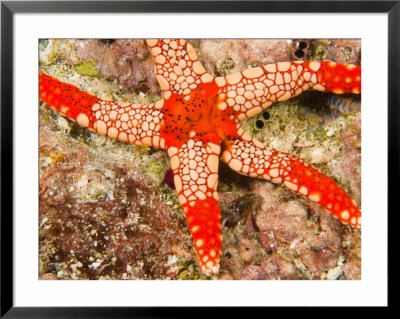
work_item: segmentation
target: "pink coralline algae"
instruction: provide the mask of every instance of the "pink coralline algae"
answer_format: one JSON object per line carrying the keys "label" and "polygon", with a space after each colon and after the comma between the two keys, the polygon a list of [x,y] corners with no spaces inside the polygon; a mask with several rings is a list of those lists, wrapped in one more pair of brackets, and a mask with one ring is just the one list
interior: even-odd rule
{"label": "pink coralline algae", "polygon": [[[169,168],[165,154],[155,153],[149,148],[112,141],[82,128],[46,107],[40,106],[40,181],[39,185],[40,207],[39,219],[40,269],[39,278],[44,280],[65,279],[206,279],[196,267],[196,254],[188,226],[175,193],[163,182]],[[219,168],[220,180],[218,185],[220,211],[223,219],[221,265],[220,272],[212,279],[283,280],[306,279],[361,279],[361,231],[342,224],[327,211],[289,191],[266,181],[256,180],[230,172],[222,162]],[[343,96],[342,100],[329,100],[329,95],[316,96],[312,93],[268,108],[269,117],[244,120],[244,128],[263,142],[304,158],[345,187],[359,205],[361,201],[361,175],[360,171],[361,151],[361,111],[359,99],[351,95]],[[190,40],[208,72],[222,76],[254,66],[281,61],[306,60],[318,58],[359,65],[361,48],[359,40],[297,40]],[[149,51],[143,40],[120,40],[61,40],[67,50],[59,49],[57,61],[40,66],[48,72],[59,72],[60,64],[72,69],[72,79],[86,88],[101,80],[75,75],[72,66],[95,59],[102,78],[116,80],[129,97],[136,96],[140,103],[151,101],[160,91],[153,71],[154,65]],[[306,43],[301,59],[295,55],[299,41]],[[263,120],[263,128],[255,126],[256,120]]]}
{"label": "pink coralline algae", "polygon": [[95,67],[101,72],[102,77],[109,79],[116,79],[121,86],[125,89],[134,89],[140,91],[146,92],[150,90],[154,92],[160,91],[159,89],[155,75],[153,71],[154,65],[148,48],[144,40],[125,40],[121,39],[111,40],[93,40],[76,40],[72,42],[79,58],[83,61],[88,61],[95,59],[97,63]]}
{"label": "pink coralline algae", "polygon": [[209,71],[219,76],[241,71],[251,65],[264,65],[278,61],[290,61],[290,42],[285,40],[230,40],[222,39],[220,40],[192,40],[191,42],[199,54],[200,58],[202,58],[204,67]]}

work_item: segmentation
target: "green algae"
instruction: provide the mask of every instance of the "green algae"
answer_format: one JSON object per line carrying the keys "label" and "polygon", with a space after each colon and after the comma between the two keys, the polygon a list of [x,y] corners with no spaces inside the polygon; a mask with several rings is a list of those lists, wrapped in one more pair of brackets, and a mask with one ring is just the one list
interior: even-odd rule
{"label": "green algae", "polygon": [[193,260],[184,260],[179,257],[178,258],[178,269],[177,274],[180,280],[212,280],[212,277],[206,274],[201,273],[198,268],[197,263]]}
{"label": "green algae", "polygon": [[344,121],[345,119],[346,124],[351,124],[355,119],[356,115],[353,113],[347,113],[343,115]]}
{"label": "green algae", "polygon": [[326,131],[324,126],[319,126],[318,128],[314,130],[314,134],[313,134],[315,139],[319,142],[323,142],[326,138]]}
{"label": "green algae", "polygon": [[80,64],[75,67],[76,72],[81,75],[86,75],[95,77],[99,77],[101,76],[101,72],[96,69],[95,67],[97,64],[97,60],[95,59],[93,59],[87,62],[84,62]]}
{"label": "green algae", "polygon": [[162,159],[158,159],[154,158],[154,159],[147,160],[144,165],[146,174],[161,182],[163,179],[167,170],[169,167],[169,162],[166,158]]}
{"label": "green algae", "polygon": [[316,45],[315,44],[312,48],[310,56],[310,61],[311,59],[316,60],[322,60],[326,59],[327,53],[328,51],[327,46],[330,44],[325,40],[321,40],[323,41],[319,41]]}
{"label": "green algae", "polygon": [[47,39],[39,39],[39,44],[44,45],[42,46],[47,47],[49,43],[49,40]]}

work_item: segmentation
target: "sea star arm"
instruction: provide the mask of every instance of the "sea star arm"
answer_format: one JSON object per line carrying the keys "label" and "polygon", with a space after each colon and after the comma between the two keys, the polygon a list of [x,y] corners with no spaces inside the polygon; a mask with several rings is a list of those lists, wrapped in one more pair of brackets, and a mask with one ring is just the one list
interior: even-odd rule
{"label": "sea star arm", "polygon": [[221,158],[232,169],[241,174],[265,179],[277,184],[281,184],[290,190],[311,200],[317,203],[329,211],[336,217],[344,223],[349,224],[354,227],[360,227],[361,223],[361,213],[355,202],[347,194],[334,180],[321,173],[316,169],[299,158],[293,155],[267,147],[256,139],[245,133],[241,137],[228,142]]}
{"label": "sea star arm", "polygon": [[100,99],[86,92],[83,92],[73,85],[61,82],[57,79],[40,72],[39,79],[39,96],[41,100],[45,102],[60,113],[75,121],[82,127],[87,127],[111,138],[140,145],[143,144],[152,146],[158,148],[165,149],[165,143],[164,139],[160,137],[160,127],[163,115],[161,110],[165,100],[160,100],[155,103],[145,105],[122,102],[115,102],[111,100]]}
{"label": "sea star arm", "polygon": [[202,136],[196,135],[188,140],[178,148],[173,146],[168,149],[168,153],[171,159],[171,165],[174,175],[174,181],[179,200],[188,223],[196,250],[203,271],[210,274],[217,273],[219,269],[219,262],[221,251],[221,233],[220,214],[218,206],[218,195],[216,190],[218,179],[218,166],[219,162],[220,146],[218,138],[212,134],[206,134]]}
{"label": "sea star arm", "polygon": [[200,83],[208,83],[213,81],[214,77],[207,73],[203,66],[198,60],[196,52],[191,45],[184,40],[163,40],[151,39],[146,41],[155,60],[155,70],[159,84],[164,94],[164,98],[167,99],[174,93],[184,96],[188,96]]}
{"label": "sea star arm", "polygon": [[215,82],[221,87],[219,94],[223,103],[219,104],[219,108],[223,109],[227,107],[232,107],[236,113],[239,120],[252,117],[275,102],[287,100],[309,89],[330,92],[337,94],[348,93],[360,94],[361,90],[361,67],[352,65],[344,65],[333,62],[325,61],[311,61],[309,62],[284,62],[257,67],[248,69],[242,72],[232,74],[225,77],[216,77]]}

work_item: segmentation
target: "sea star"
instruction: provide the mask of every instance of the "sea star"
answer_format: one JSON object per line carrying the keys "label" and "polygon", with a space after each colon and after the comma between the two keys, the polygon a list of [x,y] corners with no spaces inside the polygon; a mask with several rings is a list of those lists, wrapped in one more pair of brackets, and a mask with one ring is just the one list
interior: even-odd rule
{"label": "sea star", "polygon": [[100,99],[69,84],[63,83],[52,77],[40,72],[39,91],[40,99],[62,114],[77,122],[78,124],[120,141],[153,146],[168,151],[178,197],[190,229],[203,272],[213,274],[218,272],[222,240],[217,188],[218,178],[218,167],[220,158],[232,169],[244,175],[261,178],[279,184],[321,205],[344,223],[357,227],[361,226],[361,213],[356,204],[339,185],[331,179],[297,157],[268,147],[248,134],[240,127],[239,122],[259,113],[274,102],[287,100],[309,89],[332,92],[336,94],[361,92],[361,68],[353,65],[343,65],[328,61],[284,62],[252,68],[223,77],[215,77],[208,73],[199,61],[193,47],[184,40],[146,40],[155,61],[155,70],[164,98],[148,105],[134,104]]}

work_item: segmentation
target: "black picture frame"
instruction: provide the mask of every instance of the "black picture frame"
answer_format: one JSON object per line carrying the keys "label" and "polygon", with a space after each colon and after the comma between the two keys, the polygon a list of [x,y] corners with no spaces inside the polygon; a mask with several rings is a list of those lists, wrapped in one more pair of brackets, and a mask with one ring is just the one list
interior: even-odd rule
{"label": "black picture frame", "polygon": [[[207,12],[211,13],[236,12],[254,13],[258,12],[305,13],[388,13],[388,105],[389,109],[388,126],[389,165],[388,180],[388,194],[389,212],[398,213],[397,188],[399,181],[399,159],[400,129],[399,122],[400,88],[399,74],[400,70],[400,1],[395,1],[1,1],[1,8],[1,318],[106,318],[157,317],[175,318],[189,314],[184,308],[142,308],[82,307],[54,308],[32,307],[14,307],[13,272],[13,180],[13,77],[13,18],[15,13],[82,13],[165,12],[175,13],[188,12]],[[211,311],[212,315],[226,315],[226,309],[218,308]],[[209,313],[210,309],[199,309],[196,314]],[[394,227],[395,223],[389,221],[388,225]],[[393,221],[389,213],[388,218]]]}

